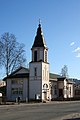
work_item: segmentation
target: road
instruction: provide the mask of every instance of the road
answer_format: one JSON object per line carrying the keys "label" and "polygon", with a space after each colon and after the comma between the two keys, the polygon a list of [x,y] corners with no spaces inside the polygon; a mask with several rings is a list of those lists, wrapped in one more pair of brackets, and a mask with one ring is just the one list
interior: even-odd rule
{"label": "road", "polygon": [[[71,101],[69,102],[56,102],[46,103],[28,104],[12,105],[1,105],[0,108],[0,120],[80,120],[80,114],[79,116],[80,110],[80,102],[78,101],[74,102],[76,101],[72,102]],[[74,118],[72,119],[71,119],[69,118]],[[73,119],[75,118],[77,119]]]}

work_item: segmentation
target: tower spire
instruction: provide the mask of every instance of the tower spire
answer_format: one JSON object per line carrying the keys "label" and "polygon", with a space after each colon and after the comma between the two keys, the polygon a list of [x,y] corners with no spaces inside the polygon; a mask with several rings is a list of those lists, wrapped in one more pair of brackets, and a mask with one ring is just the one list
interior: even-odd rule
{"label": "tower spire", "polygon": [[39,18],[39,24],[37,30],[37,34],[36,34],[34,42],[32,48],[35,47],[43,47],[47,48],[46,43],[44,39],[44,38],[41,27],[41,22]]}

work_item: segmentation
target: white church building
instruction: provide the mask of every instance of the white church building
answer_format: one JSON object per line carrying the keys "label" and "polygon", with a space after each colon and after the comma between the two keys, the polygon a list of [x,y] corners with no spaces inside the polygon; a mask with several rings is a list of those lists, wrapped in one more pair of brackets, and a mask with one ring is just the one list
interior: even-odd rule
{"label": "white church building", "polygon": [[65,98],[72,98],[74,93],[73,92],[73,83],[69,80],[56,74],[50,73],[50,66],[48,62],[48,50],[42,31],[40,22],[37,29],[37,32],[34,40],[34,42],[31,49],[32,53],[32,58],[30,62],[29,63],[29,68],[21,67],[16,70],[11,74],[3,79],[7,81],[7,100],[9,101],[13,101],[20,96],[20,97],[22,101],[33,100],[38,100],[45,101],[54,99],[62,97]]}

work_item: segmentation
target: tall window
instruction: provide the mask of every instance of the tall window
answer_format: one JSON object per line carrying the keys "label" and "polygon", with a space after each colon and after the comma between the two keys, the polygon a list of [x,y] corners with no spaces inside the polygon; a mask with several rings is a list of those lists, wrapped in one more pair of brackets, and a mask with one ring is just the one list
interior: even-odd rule
{"label": "tall window", "polygon": [[23,88],[18,88],[18,92],[19,94],[23,94]]}
{"label": "tall window", "polygon": [[57,86],[55,84],[54,89],[54,95],[57,95]]}
{"label": "tall window", "polygon": [[45,62],[47,62],[47,51],[45,51]]}
{"label": "tall window", "polygon": [[70,88],[70,96],[71,94],[71,86]]}
{"label": "tall window", "polygon": [[37,51],[34,51],[34,62],[37,62]]}
{"label": "tall window", "polygon": [[37,68],[35,66],[34,71],[34,75],[36,78],[37,74]]}

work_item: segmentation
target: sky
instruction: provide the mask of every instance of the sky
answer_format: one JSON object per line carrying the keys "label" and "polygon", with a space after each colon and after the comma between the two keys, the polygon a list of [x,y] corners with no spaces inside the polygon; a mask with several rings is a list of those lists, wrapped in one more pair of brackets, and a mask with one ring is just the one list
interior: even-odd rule
{"label": "sky", "polygon": [[[69,77],[73,78],[77,78],[80,79],[80,0],[35,0],[0,0],[0,37],[3,33],[8,32],[13,34],[16,36],[17,40],[19,43],[23,43],[25,44],[25,48],[27,60],[27,65],[31,60],[31,48],[33,44],[37,30],[39,22],[39,18],[41,21],[41,25],[44,37],[47,44],[48,50],[48,61],[50,64],[50,72],[60,74],[61,72],[62,67],[65,65],[67,65],[68,69],[68,73]],[[0,68],[0,78],[1,80],[4,76],[4,72],[2,72],[2,68]]]}

